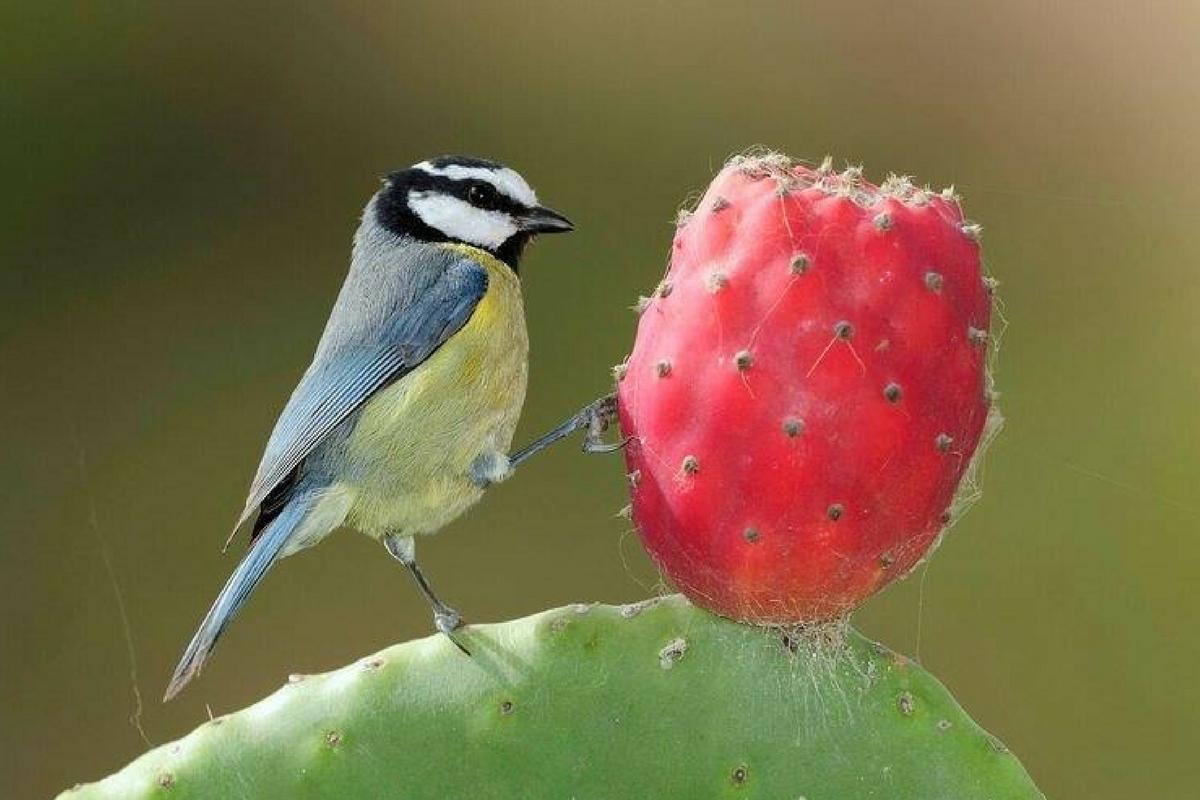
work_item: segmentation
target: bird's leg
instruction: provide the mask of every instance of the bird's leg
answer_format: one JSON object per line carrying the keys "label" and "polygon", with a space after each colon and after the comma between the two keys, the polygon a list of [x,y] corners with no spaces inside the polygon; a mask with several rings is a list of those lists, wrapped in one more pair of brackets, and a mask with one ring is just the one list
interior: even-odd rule
{"label": "bird's leg", "polygon": [[454,635],[454,631],[463,625],[462,619],[458,612],[448,606],[437,597],[427,579],[417,564],[415,556],[415,545],[413,538],[393,534],[384,537],[383,541],[386,548],[391,555],[408,569],[432,608],[436,630],[448,637],[464,654],[471,656],[470,652]]}
{"label": "bird's leg", "polygon": [[584,452],[593,453],[611,452],[620,449],[627,443],[628,439],[613,443],[603,443],[602,435],[616,418],[617,412],[617,400],[615,394],[609,394],[588,405],[554,429],[534,441],[511,456],[509,460],[510,469],[514,469],[532,456],[581,429],[586,429],[583,447]]}

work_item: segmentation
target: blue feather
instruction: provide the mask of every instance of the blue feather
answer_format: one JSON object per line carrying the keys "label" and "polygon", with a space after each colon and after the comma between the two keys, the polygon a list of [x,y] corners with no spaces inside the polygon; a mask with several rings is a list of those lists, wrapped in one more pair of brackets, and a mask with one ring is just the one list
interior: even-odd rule
{"label": "blue feather", "polygon": [[[278,420],[269,441],[241,517],[235,527],[234,534],[274,488],[283,482],[332,431],[354,413],[372,394],[418,367],[467,322],[489,286],[487,273],[478,263],[442,248],[419,248],[421,257],[437,267],[413,296],[386,298],[356,296],[353,272],[331,317],[331,323],[312,363]],[[339,307],[355,305],[359,324],[351,331],[332,328],[332,321],[345,319]],[[363,327],[363,317],[383,317],[373,325]],[[365,305],[373,314],[363,314]]]}
{"label": "blue feather", "polygon": [[177,666],[163,698],[169,700],[199,673],[218,639],[254,589],[281,554],[291,537],[304,521],[319,495],[313,491],[294,497],[260,535],[229,578],[203,620]]}

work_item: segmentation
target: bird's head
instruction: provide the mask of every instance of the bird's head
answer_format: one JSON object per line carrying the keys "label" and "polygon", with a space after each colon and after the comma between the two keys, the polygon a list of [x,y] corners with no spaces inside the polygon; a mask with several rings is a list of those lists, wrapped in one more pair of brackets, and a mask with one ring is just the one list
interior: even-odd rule
{"label": "bird's head", "polygon": [[466,156],[442,156],[390,174],[373,205],[378,224],[391,233],[429,242],[451,242],[465,244],[487,250],[515,270],[525,246],[535,234],[573,231],[573,225],[566,217],[540,205],[534,192],[521,175],[499,163]]}

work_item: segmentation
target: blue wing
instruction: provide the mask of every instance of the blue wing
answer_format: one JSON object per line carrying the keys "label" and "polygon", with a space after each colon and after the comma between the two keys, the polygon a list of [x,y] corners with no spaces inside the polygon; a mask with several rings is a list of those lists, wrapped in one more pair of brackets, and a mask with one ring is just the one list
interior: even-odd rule
{"label": "blue wing", "polygon": [[466,323],[488,288],[488,274],[478,263],[443,249],[422,248],[418,257],[434,263],[403,272],[405,265],[390,264],[391,276],[381,274],[377,266],[364,268],[369,274],[356,274],[352,267],[313,362],[293,394],[273,430],[241,516],[230,539],[278,486],[289,480],[314,448],[362,405],[374,393],[397,380],[421,364]]}

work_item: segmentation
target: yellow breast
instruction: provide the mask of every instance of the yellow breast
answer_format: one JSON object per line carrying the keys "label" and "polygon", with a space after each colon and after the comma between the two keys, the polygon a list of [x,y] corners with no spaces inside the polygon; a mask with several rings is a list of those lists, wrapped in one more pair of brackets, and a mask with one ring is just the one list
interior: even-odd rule
{"label": "yellow breast", "polygon": [[357,498],[346,522],[376,538],[389,533],[412,535],[436,531],[476,502],[483,492],[469,478],[472,463],[483,453],[508,451],[524,399],[527,380],[528,340],[519,280],[508,266],[481,250],[459,245],[446,245],[481,264],[488,271],[488,288],[467,323],[419,367],[369,400],[348,443],[348,457],[362,468],[355,490]]}

